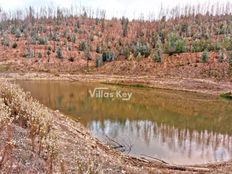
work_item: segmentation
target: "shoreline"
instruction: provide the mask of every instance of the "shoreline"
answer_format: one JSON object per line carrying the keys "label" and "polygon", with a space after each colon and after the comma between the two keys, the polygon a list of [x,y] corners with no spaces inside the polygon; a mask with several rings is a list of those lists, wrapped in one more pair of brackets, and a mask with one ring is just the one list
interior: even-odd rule
{"label": "shoreline", "polygon": [[211,79],[206,79],[184,78],[162,78],[154,76],[124,76],[118,75],[96,74],[59,74],[59,75],[48,73],[0,73],[0,79],[15,80],[42,80],[69,81],[76,82],[74,81],[85,82],[94,82],[107,84],[112,85],[116,85],[136,87],[142,87],[140,88],[147,87],[157,89],[175,90],[189,92],[199,93],[206,94],[215,95],[219,96],[221,94],[232,91],[232,82],[219,81],[215,81]]}

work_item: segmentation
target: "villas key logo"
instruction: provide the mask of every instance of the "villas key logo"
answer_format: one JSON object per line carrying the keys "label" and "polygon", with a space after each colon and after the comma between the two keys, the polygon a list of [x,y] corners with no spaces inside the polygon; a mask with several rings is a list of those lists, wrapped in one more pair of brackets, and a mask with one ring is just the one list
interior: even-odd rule
{"label": "villas key logo", "polygon": [[120,90],[112,91],[108,88],[104,87],[98,87],[100,88],[96,88],[92,91],[93,90],[89,90],[89,93],[92,98],[116,98],[120,99],[124,101],[129,101],[131,99],[132,95],[132,93],[130,92],[124,92]]}

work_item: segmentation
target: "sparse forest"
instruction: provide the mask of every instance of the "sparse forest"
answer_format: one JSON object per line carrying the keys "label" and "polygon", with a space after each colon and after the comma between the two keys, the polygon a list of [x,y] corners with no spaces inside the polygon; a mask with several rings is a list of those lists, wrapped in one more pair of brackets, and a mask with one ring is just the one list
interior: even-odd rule
{"label": "sparse forest", "polygon": [[23,67],[27,66],[27,71],[62,72],[96,72],[120,74],[138,74],[167,75],[171,72],[173,76],[179,76],[180,70],[183,76],[198,77],[206,77],[220,79],[229,79],[231,75],[232,28],[231,11],[232,3],[223,4],[219,4],[209,5],[206,9],[201,6],[187,6],[183,8],[176,8],[169,10],[161,9],[158,18],[154,20],[150,19],[146,19],[129,20],[127,17],[107,19],[105,10],[98,10],[94,11],[86,8],[55,9],[47,8],[42,8],[36,11],[31,7],[23,11],[9,12],[7,13],[1,10],[0,17],[1,21],[0,25],[1,45],[0,49],[2,53],[0,58],[2,61],[6,60],[9,64],[2,69],[25,71]]}

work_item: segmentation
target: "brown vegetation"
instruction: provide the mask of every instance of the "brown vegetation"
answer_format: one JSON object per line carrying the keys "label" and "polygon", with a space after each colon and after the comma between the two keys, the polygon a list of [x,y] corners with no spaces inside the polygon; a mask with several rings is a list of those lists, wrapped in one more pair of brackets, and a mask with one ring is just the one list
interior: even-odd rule
{"label": "brown vegetation", "polygon": [[3,64],[7,64],[9,71],[21,71],[26,72],[30,71],[83,73],[90,72],[96,73],[127,74],[139,74],[166,76],[175,76],[201,78],[214,78],[220,80],[231,80],[231,59],[232,43],[231,36],[232,32],[231,11],[231,3],[226,4],[219,4],[203,8],[201,6],[195,7],[186,6],[184,9],[177,8],[167,11],[164,16],[164,10],[161,8],[160,18],[156,20],[147,20],[141,19],[129,21],[127,18],[118,19],[114,18],[110,20],[105,19],[105,11],[98,11],[94,17],[92,10],[88,11],[84,8],[81,13],[75,13],[73,9],[47,9],[45,8],[36,13],[31,6],[25,14],[21,11],[10,14],[1,11],[0,35],[1,33],[0,59]]}

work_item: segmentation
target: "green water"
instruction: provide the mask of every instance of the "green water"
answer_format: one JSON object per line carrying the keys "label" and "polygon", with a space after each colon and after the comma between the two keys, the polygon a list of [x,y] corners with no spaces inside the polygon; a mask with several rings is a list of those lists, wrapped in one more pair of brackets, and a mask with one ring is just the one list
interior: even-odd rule
{"label": "green water", "polygon": [[[161,159],[172,164],[200,164],[225,161],[231,159],[232,153],[232,102],[207,95],[167,90],[162,90],[146,88],[140,88],[113,86],[95,83],[58,81],[19,81],[18,84],[27,91],[30,91],[33,97],[52,109],[59,110],[74,119],[78,119],[83,125],[87,127],[94,136],[107,143],[131,155],[139,156],[146,155]],[[96,88],[108,88],[103,91],[116,95],[110,97],[98,95],[91,96],[91,92]],[[116,96],[117,92],[127,94],[132,93],[130,100],[123,100],[122,95]],[[119,144],[124,147],[119,148]]]}

